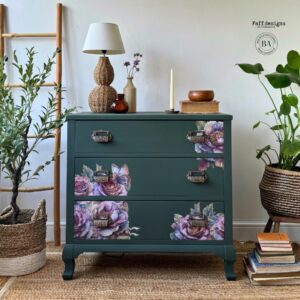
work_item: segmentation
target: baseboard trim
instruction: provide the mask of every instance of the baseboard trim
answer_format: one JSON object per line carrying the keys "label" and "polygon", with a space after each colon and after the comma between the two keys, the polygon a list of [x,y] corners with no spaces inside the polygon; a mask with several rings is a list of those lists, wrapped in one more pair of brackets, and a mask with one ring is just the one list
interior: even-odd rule
{"label": "baseboard trim", "polygon": [[[233,237],[235,240],[242,241],[256,240],[256,233],[264,230],[265,222],[259,221],[233,221]],[[300,241],[300,225],[292,224],[285,224],[281,226],[281,230],[287,232],[293,241]],[[46,236],[47,241],[54,241],[54,236],[53,231],[54,225],[53,221],[49,221],[47,224],[47,238]],[[66,234],[65,236],[66,230],[66,223],[61,221],[61,240],[63,244],[65,242]]]}

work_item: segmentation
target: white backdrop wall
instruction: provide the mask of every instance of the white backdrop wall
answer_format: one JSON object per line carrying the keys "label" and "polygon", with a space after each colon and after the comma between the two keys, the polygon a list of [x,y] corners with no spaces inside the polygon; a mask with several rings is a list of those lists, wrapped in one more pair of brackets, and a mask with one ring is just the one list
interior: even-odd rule
{"label": "white backdrop wall", "polygon": [[[133,52],[140,52],[144,55],[140,73],[136,77],[134,82],[138,90],[138,111],[161,111],[167,108],[169,92],[169,71],[173,66],[175,74],[175,96],[177,109],[179,100],[185,99],[189,89],[213,89],[217,98],[221,103],[221,111],[233,114],[233,195],[234,237],[241,240],[254,239],[256,231],[261,230],[266,221],[267,216],[260,203],[258,187],[264,168],[263,164],[255,159],[255,149],[273,140],[271,133],[265,129],[252,130],[253,123],[264,116],[264,112],[270,109],[270,104],[262,88],[254,77],[245,75],[234,64],[241,62],[255,63],[260,61],[271,73],[277,64],[285,61],[286,52],[291,49],[299,49],[300,39],[298,32],[300,25],[300,2],[296,0],[255,0],[249,1],[231,0],[63,0],[64,9],[63,18],[63,85],[66,89],[65,95],[65,105],[73,105],[82,106],[81,110],[88,110],[87,98],[90,91],[95,86],[92,76],[98,57],[94,55],[83,54],[81,50],[89,24],[93,22],[116,22],[119,26],[126,51],[124,55],[110,56],[115,72],[114,86],[120,93],[126,82],[126,75],[123,62],[131,58]],[[7,20],[6,24],[8,32],[55,32],[56,0],[2,0],[7,7]],[[14,48],[24,62],[25,47],[34,45],[38,53],[38,64],[54,51],[54,41],[42,39],[15,39],[7,41],[6,53],[10,58]],[[47,205],[49,232],[48,239],[52,238],[53,211],[52,192],[46,192],[20,196],[21,207],[31,207],[37,204],[39,198],[46,198]],[[278,50],[271,55],[261,55],[254,47],[256,36],[265,31],[274,33],[278,40]],[[62,232],[64,237],[66,188],[66,155],[63,153],[61,172],[61,212]],[[53,148],[52,142],[46,142],[40,148],[40,154],[32,158],[32,165],[38,164],[39,160],[51,157]],[[253,26],[251,22],[260,20],[277,21],[285,22],[285,26],[269,29],[263,29]],[[40,178],[38,184],[47,185],[52,183],[53,168],[49,167]],[[287,226],[286,228],[294,239],[300,240],[299,226]],[[9,202],[9,194],[1,194],[0,209]],[[62,138],[62,150],[66,150],[66,129],[64,126]],[[17,81],[17,75],[10,70],[10,81]],[[47,97],[47,91],[42,91],[40,103]],[[2,176],[1,184],[8,184]],[[36,185],[37,181],[29,184]]]}

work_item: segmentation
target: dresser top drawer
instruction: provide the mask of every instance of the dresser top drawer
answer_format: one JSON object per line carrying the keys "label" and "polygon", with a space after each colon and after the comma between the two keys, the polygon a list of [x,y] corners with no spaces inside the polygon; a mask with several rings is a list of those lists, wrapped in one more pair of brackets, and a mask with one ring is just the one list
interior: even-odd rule
{"label": "dresser top drawer", "polygon": [[111,153],[178,153],[185,153],[191,155],[198,153],[224,153],[224,138],[230,139],[224,131],[224,121],[186,121],[184,120],[179,122],[174,120],[165,121],[161,120],[152,121],[148,120],[144,121],[136,120],[133,121],[119,120],[113,121],[75,121],[73,134],[69,132],[69,137],[74,139],[75,153],[96,153],[100,154]]}

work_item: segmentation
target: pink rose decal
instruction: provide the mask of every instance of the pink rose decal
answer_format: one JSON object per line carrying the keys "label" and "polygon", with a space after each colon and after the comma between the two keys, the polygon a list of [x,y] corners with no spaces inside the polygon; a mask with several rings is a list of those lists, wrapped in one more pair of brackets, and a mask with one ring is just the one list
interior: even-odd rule
{"label": "pink rose decal", "polygon": [[[83,171],[81,175],[75,175],[75,196],[127,196],[128,192],[131,187],[131,179],[129,175],[129,168],[125,163],[120,169],[117,165],[113,164],[111,166],[111,174],[107,182],[100,182],[95,180],[94,175],[95,172],[89,167],[85,165],[83,167]],[[102,169],[102,166],[97,165],[96,168],[98,171]]]}
{"label": "pink rose decal", "polygon": [[[216,213],[213,208],[213,203],[209,204],[202,211],[200,208],[200,203],[196,203],[194,207],[195,208],[191,208],[191,213],[185,216],[182,216],[178,214],[174,214],[174,222],[170,225],[174,231],[170,233],[170,239],[173,240],[224,240],[224,213]],[[198,225],[194,223],[195,219],[200,220],[202,225]]]}
{"label": "pink rose decal", "polygon": [[92,184],[87,176],[80,176],[76,175],[75,178],[75,189],[74,187],[75,192],[75,196],[88,196],[93,190],[93,184]]}
{"label": "pink rose decal", "polygon": [[224,133],[223,122],[211,121],[206,122],[202,121],[198,121],[200,122],[197,122],[197,126],[198,130],[202,130],[204,133],[204,142],[195,144],[195,151],[198,153],[223,153],[224,151]]}
{"label": "pink rose decal", "polygon": [[134,231],[139,230],[139,227],[129,227],[128,203],[123,201],[118,202],[114,201],[77,201],[74,207],[74,238],[96,240],[119,239],[129,239],[133,236],[138,236],[138,234]]}

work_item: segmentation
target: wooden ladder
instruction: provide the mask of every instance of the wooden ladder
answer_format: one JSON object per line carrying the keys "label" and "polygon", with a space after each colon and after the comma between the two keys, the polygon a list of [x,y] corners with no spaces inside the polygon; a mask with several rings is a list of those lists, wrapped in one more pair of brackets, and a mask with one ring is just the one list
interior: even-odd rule
{"label": "wooden ladder", "polygon": [[[60,245],[61,241],[60,224],[60,158],[61,136],[61,130],[57,129],[54,134],[49,137],[54,138],[54,181],[53,186],[27,187],[23,187],[18,190],[21,192],[33,192],[54,190],[54,200],[53,204],[54,208],[54,241],[56,246]],[[5,17],[5,6],[0,3],[0,55],[4,57],[5,42],[5,38],[48,38],[55,37],[56,41],[56,48],[62,50],[62,13],[63,7],[61,3],[57,3],[57,10],[56,33],[7,33],[4,31]],[[42,84],[43,87],[61,86],[62,74],[62,53],[61,51],[56,54],[56,61],[55,82],[51,82]],[[61,113],[61,92],[59,89],[56,99],[56,117],[59,117]],[[12,88],[18,88],[22,87],[22,84],[15,83],[11,83],[6,85]],[[12,192],[12,187],[0,187],[0,191],[5,192]],[[34,138],[37,136],[29,135],[29,138]]]}

